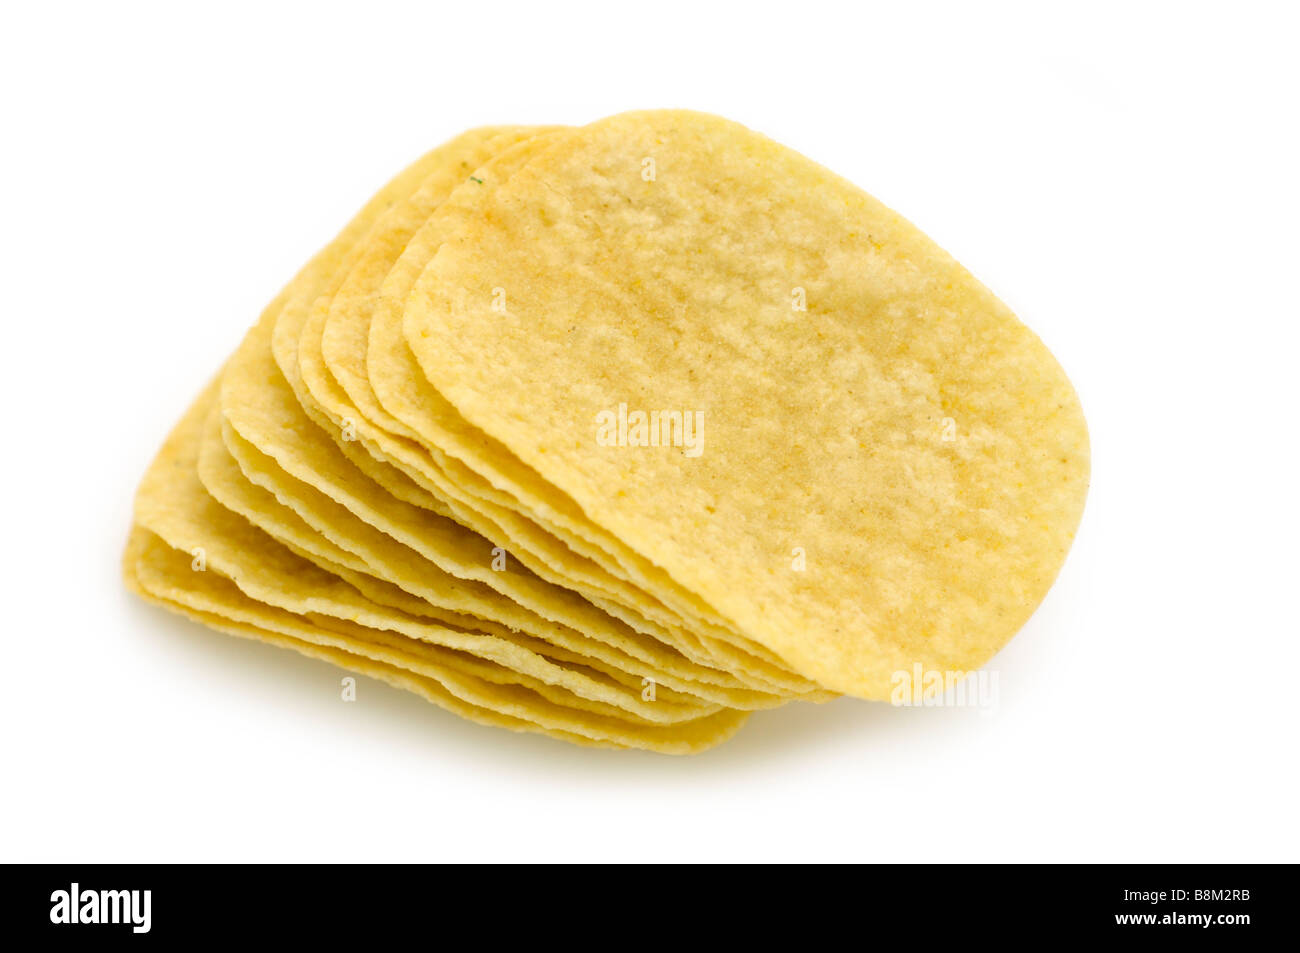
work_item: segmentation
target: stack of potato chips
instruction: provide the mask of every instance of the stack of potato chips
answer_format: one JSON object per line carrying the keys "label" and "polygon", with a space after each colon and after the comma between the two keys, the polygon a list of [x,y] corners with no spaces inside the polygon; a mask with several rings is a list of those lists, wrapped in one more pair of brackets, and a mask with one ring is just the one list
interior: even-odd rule
{"label": "stack of potato chips", "polygon": [[142,481],[124,565],[128,584],[146,598],[223,631],[294,649],[418,693],[442,708],[481,723],[592,745],[689,754],[726,740],[754,710],[845,694],[886,701],[916,672],[968,672],[981,666],[1023,625],[1059,571],[1082,511],[1088,476],[1088,436],[1076,395],[1050,352],[994,296],[908,222],[818,165],[738,125],[700,113],[658,111],[619,115],[582,128],[483,128],[444,144],[396,175],[284,289],[179,422]]}

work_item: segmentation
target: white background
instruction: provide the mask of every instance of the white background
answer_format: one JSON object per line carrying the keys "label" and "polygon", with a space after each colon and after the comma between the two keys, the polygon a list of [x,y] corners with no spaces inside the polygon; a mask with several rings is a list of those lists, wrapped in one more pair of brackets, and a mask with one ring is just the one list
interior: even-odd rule
{"label": "white background", "polygon": [[[321,6],[43,6],[0,14],[3,325],[3,769],[0,859],[41,861],[577,859],[1207,861],[1300,860],[1295,810],[1297,770],[1297,321],[1300,317],[1296,19],[1283,7],[1110,4],[963,6],[655,3]],[[1093,485],[1080,534],[1057,585],[1025,630],[993,662],[1000,688],[997,710],[904,710],[848,700],[758,714],[732,742],[694,759],[593,751],[467,724],[413,697],[362,679],[358,703],[339,702],[339,671],[295,655],[214,634],[128,597],[117,569],[135,485],[166,431],[283,281],[400,165],[468,126],[502,122],[583,123],[627,108],[687,106],[733,117],[834,168],[909,217],[1001,295],[1059,356],[1082,396],[1094,447]]]}

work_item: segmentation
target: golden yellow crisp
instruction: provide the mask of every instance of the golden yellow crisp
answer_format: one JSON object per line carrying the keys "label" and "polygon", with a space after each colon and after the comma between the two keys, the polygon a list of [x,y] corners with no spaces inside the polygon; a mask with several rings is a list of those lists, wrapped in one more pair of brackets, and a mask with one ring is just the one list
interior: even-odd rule
{"label": "golden yellow crisp", "polygon": [[[795,670],[829,688],[867,698],[887,699],[893,674],[919,663],[929,670],[970,670],[983,664],[1018,630],[1042,598],[1061,566],[1081,514],[1089,474],[1087,431],[1076,395],[1051,352],[997,298],[915,227],[860,190],[805,158],[732,122],[687,111],[626,114],[593,124],[547,151],[483,199],[481,211],[444,242],[405,304],[405,336],[428,381],[467,421],[504,445],[603,527],[687,587],[745,637],[769,648]],[[638,435],[601,442],[601,422],[627,410],[700,415],[700,448],[639,445]]]}

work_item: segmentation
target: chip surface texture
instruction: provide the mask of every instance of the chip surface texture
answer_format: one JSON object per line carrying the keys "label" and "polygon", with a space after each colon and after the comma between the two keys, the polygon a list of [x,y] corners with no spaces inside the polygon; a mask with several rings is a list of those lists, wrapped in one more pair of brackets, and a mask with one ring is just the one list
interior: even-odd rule
{"label": "chip surface texture", "polygon": [[[731,122],[693,112],[667,111],[618,115],[566,138],[486,198],[481,214],[443,245],[407,301],[407,339],[429,380],[468,419],[575,500],[587,515],[695,591],[747,637],[770,648],[797,671],[839,692],[888,699],[893,674],[913,668],[965,671],[981,666],[1018,630],[1042,598],[1061,566],[1081,513],[1088,477],[1088,436],[1077,396],[1051,353],[997,298],[915,227],[855,187],[796,153]],[[596,421],[619,408],[699,414],[703,447],[696,457],[677,447],[601,446]]]}

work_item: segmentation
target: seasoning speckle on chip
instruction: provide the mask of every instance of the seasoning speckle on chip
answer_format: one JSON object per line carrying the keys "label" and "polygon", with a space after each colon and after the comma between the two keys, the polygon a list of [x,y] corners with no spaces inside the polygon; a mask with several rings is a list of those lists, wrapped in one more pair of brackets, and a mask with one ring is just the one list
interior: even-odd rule
{"label": "seasoning speckle on chip", "polygon": [[924,674],[924,693],[982,667],[1026,622],[1060,571],[1082,512],[1089,474],[1088,434],[1077,396],[1053,355],[996,297],[910,223],[825,168],[735,123],[686,110],[626,113],[579,128],[499,127],[468,131],[402,170],[281,292],[169,437],[140,487],[123,571],[141,596],[223,631],[294,649],[411,690],[463,718],[587,745],[692,754],[728,739],[754,710],[845,695],[897,703],[899,680]]}

